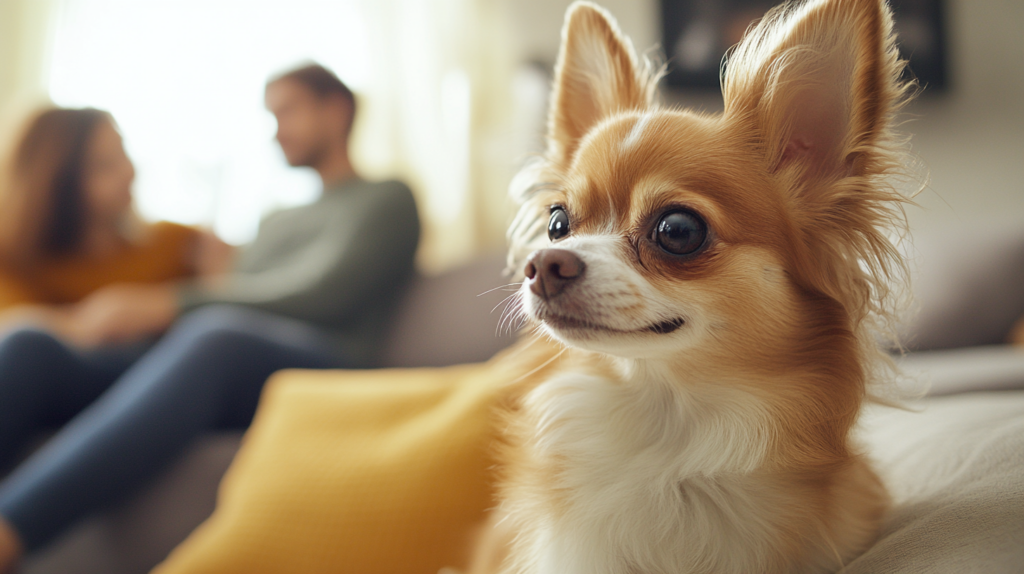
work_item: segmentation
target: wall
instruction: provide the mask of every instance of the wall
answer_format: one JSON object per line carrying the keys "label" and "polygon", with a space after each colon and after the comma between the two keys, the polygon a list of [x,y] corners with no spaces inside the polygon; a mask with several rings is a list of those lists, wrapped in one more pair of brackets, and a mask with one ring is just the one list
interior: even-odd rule
{"label": "wall", "polygon": [[[947,13],[952,87],[946,94],[926,94],[908,108],[906,129],[913,134],[912,148],[930,177],[930,184],[917,199],[919,206],[907,210],[913,229],[939,232],[949,226],[973,225],[975,221],[1014,218],[1024,224],[1024,33],[1024,3],[1019,0],[947,0]],[[533,60],[551,63],[556,59],[561,18],[569,1],[521,0],[517,4],[516,24],[525,55]],[[655,45],[661,36],[658,21],[660,7],[657,0],[598,0],[618,18],[621,27],[641,52]],[[670,94],[669,99],[712,109],[721,106],[719,96],[696,93]]]}
{"label": "wall", "polygon": [[949,94],[931,98],[923,97],[908,110],[912,118],[907,128],[913,135],[913,149],[923,161],[931,177],[930,187],[917,199],[921,207],[909,212],[914,227],[933,231],[951,224],[970,224],[977,220],[1013,218],[1024,224],[1024,56],[1024,37],[1019,33],[1024,25],[1024,3],[1017,0],[956,0],[948,3],[951,65],[953,87]]}

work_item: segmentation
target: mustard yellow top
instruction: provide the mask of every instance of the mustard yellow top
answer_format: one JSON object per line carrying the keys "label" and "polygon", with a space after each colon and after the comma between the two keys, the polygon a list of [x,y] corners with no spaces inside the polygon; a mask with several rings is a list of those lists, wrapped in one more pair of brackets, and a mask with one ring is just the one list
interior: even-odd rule
{"label": "mustard yellow top", "polygon": [[125,243],[119,251],[101,259],[93,259],[71,256],[57,258],[41,263],[26,274],[0,266],[0,310],[23,304],[65,304],[77,302],[98,288],[115,283],[130,282],[154,283],[190,277],[195,273],[192,255],[197,246],[199,232],[193,228],[168,222],[159,222],[148,227],[138,241]]}

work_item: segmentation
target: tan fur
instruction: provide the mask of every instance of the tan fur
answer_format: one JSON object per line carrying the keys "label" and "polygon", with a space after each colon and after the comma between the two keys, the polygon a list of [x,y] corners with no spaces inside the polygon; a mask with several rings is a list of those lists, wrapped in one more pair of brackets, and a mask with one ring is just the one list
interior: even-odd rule
{"label": "tan fur", "polygon": [[[524,311],[543,335],[523,357],[544,367],[517,384],[510,405],[496,536],[477,557],[475,573],[608,572],[832,572],[865,549],[875,536],[889,501],[883,487],[849,438],[865,397],[886,380],[886,364],[875,339],[891,322],[906,271],[889,236],[902,228],[902,197],[886,182],[903,167],[902,143],[891,130],[894,115],[907,96],[894,44],[890,12],[880,0],[816,0],[772,10],[730,55],[723,83],[726,110],[718,116],[661,108],[653,100],[656,75],[638,60],[608,14],[590,3],[578,2],[568,9],[549,120],[548,154],[519,179],[522,207],[510,231],[510,265],[520,271],[530,251],[553,248],[570,251],[585,263],[587,273],[550,301],[522,290]],[[707,249],[688,259],[665,254],[651,238],[658,216],[681,207],[698,213],[710,229]],[[545,232],[550,207],[563,207],[570,221],[570,234],[552,244]],[[573,318],[587,327],[565,327],[544,319],[551,314]],[[651,326],[678,319],[683,327],[661,335]],[[545,336],[568,348],[558,355]]]}

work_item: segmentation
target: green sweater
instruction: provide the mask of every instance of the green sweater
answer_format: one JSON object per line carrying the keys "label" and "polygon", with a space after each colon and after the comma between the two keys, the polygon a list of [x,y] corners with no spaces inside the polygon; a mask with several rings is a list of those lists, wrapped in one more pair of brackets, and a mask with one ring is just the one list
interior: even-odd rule
{"label": "green sweater", "polygon": [[233,272],[223,289],[211,290],[194,283],[183,285],[179,293],[179,308],[184,312],[207,304],[237,304],[309,322],[324,329],[338,352],[362,365],[371,365],[391,321],[392,310],[407,281],[411,277],[420,228],[415,202],[409,188],[399,181],[377,182],[352,180],[325,190],[320,199],[309,205],[277,212],[264,219],[254,242],[244,249],[236,261]]}

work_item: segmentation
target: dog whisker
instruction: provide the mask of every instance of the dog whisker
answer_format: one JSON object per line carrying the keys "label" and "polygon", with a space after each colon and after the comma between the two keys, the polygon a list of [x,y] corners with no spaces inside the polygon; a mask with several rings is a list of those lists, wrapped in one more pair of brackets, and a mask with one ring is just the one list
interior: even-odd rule
{"label": "dog whisker", "polygon": [[492,308],[490,312],[492,313],[499,307],[507,303],[511,299],[515,298],[519,294],[518,291],[507,296]]}
{"label": "dog whisker", "polygon": [[[505,307],[502,311],[496,330],[496,336],[500,336],[507,332],[511,333],[511,326],[515,321],[517,313],[521,312],[521,294],[518,292],[511,295],[504,300]],[[509,329],[506,331],[506,325]]]}
{"label": "dog whisker", "polygon": [[518,283],[508,283],[510,284],[501,285],[483,292],[477,295],[477,298],[495,291],[504,290],[516,290],[522,284]]}

